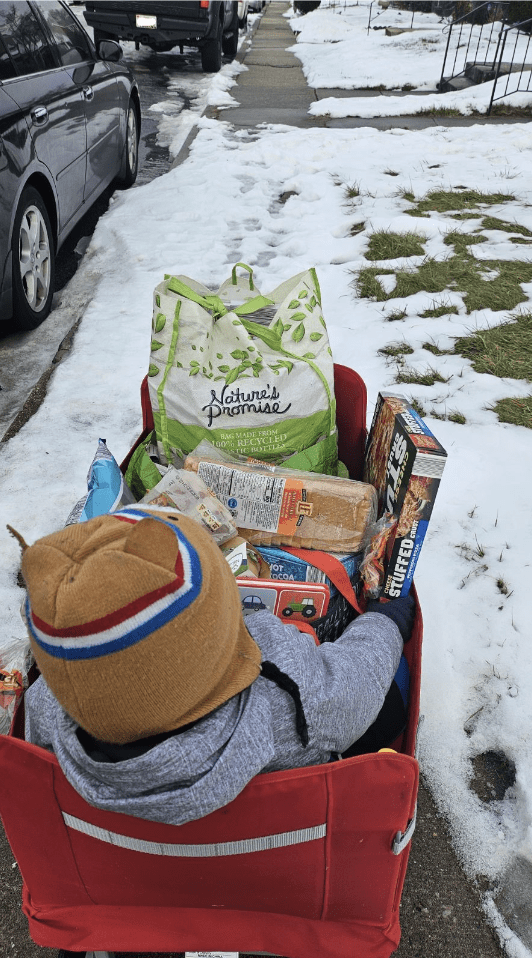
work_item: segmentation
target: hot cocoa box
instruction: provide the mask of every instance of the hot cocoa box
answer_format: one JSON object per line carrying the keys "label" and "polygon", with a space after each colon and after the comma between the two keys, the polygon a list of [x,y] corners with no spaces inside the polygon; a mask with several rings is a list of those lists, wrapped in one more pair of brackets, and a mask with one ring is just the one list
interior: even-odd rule
{"label": "hot cocoa box", "polygon": [[428,526],[445,464],[447,453],[405,396],[381,391],[378,397],[365,451],[364,481],[372,484],[377,489],[379,518],[385,512],[393,513],[397,520],[397,526],[387,545],[384,579],[381,596],[390,599],[408,594]]}

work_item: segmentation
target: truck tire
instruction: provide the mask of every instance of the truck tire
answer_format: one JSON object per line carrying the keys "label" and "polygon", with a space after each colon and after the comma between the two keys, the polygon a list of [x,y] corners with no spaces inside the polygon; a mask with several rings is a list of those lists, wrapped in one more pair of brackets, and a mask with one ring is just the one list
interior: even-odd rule
{"label": "truck tire", "polygon": [[222,39],[222,50],[224,55],[232,60],[234,59],[238,50],[239,30],[238,9],[236,3],[232,20],[231,29],[232,31],[230,35],[224,35]]}
{"label": "truck tire", "polygon": [[203,45],[201,49],[201,58],[202,68],[204,72],[211,73],[219,72],[222,65],[222,41],[223,27],[221,19],[217,19],[216,34]]}

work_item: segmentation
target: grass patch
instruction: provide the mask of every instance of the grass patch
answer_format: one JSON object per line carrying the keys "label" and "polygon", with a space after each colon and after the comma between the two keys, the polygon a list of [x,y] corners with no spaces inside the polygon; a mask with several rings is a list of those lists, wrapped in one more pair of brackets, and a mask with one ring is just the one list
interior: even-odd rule
{"label": "grass patch", "polygon": [[471,212],[466,212],[462,213],[450,214],[450,218],[456,220],[460,221],[474,219],[478,219],[480,215],[479,213]]}
{"label": "grass patch", "polygon": [[[383,301],[398,298],[406,298],[422,291],[430,293],[441,293],[448,289],[453,289],[461,292],[467,313],[486,308],[496,311],[512,310],[528,299],[520,284],[532,282],[532,262],[493,260],[477,260],[468,251],[469,243],[482,242],[484,237],[472,237],[455,232],[446,235],[444,242],[454,246],[455,254],[441,262],[427,256],[415,270],[384,270],[377,267],[365,267],[355,276],[354,285],[358,296]],[[396,286],[388,294],[376,277],[393,271],[396,276]],[[487,277],[487,271],[496,274]]]}
{"label": "grass patch", "polygon": [[466,424],[466,417],[458,411],[454,411],[449,413],[447,417],[448,420],[457,424]]}
{"label": "grass patch", "polygon": [[449,378],[445,378],[436,370],[429,366],[424,373],[411,368],[403,367],[397,373],[395,381],[398,383],[413,383],[419,385],[431,386],[438,382],[445,383],[449,381]]}
{"label": "grass patch", "polygon": [[522,313],[509,321],[491,329],[478,331],[469,336],[458,338],[455,343],[454,352],[471,360],[474,370],[480,373],[488,373],[498,377],[507,377],[532,381],[532,313]]}
{"label": "grass patch", "polygon": [[435,343],[431,342],[426,342],[422,344],[422,347],[436,356],[448,355],[450,351],[440,349]]}
{"label": "grass patch", "polygon": [[[510,106],[502,104],[493,104],[491,110],[491,115],[514,116],[521,116],[530,119],[530,108],[528,107]],[[487,115],[479,111],[473,110],[471,115],[480,115],[485,117]]]}
{"label": "grass patch", "polygon": [[489,408],[497,414],[500,421],[532,429],[532,395],[521,399],[514,398],[502,399]]}
{"label": "grass patch", "polygon": [[[515,196],[510,194],[494,193],[485,193],[481,191],[464,189],[459,193],[453,191],[435,190],[431,191],[421,200],[417,202],[415,211],[417,215],[427,213],[431,211],[442,212],[462,211],[481,205],[495,205],[514,200]],[[403,198],[415,202],[414,198],[410,200],[411,193],[407,195],[403,193]],[[411,216],[413,211],[407,211]]]}
{"label": "grass patch", "polygon": [[396,259],[400,257],[406,257],[424,255],[423,243],[427,237],[414,232],[396,233],[385,229],[374,233],[370,236],[368,248],[364,258],[374,261],[379,260]]}
{"label": "grass patch", "polygon": [[515,244],[527,245],[531,245],[532,244],[532,240],[528,240],[523,237],[511,237],[509,241]]}
{"label": "grass patch", "polygon": [[482,227],[491,230],[500,230],[506,232],[519,234],[524,237],[532,237],[532,231],[522,225],[503,220],[492,216],[487,216],[482,219]]}
{"label": "grass patch", "polygon": [[417,398],[411,397],[409,400],[411,406],[417,413],[422,418],[426,416],[426,412],[422,404]]}
{"label": "grass patch", "polygon": [[353,236],[357,235],[365,229],[365,222],[360,222],[353,224],[350,229],[350,235]]}
{"label": "grass patch", "polygon": [[399,342],[397,343],[392,343],[378,350],[378,354],[388,357],[402,357],[402,356],[411,354],[415,351],[407,342]]}
{"label": "grass patch", "polygon": [[362,298],[374,299],[378,301],[383,301],[389,298],[382,285],[377,278],[378,275],[393,275],[395,271],[383,269],[368,268],[360,271],[356,277],[354,282],[358,296]]}
{"label": "grass patch", "polygon": [[356,182],[345,186],[344,191],[344,195],[346,200],[350,200],[360,196],[360,183]]}
{"label": "grass patch", "polygon": [[387,169],[383,172],[387,175],[394,176],[394,177],[399,175],[400,174],[396,171],[391,169]]}
{"label": "grass patch", "polygon": [[392,322],[397,321],[401,321],[406,317],[407,313],[406,309],[395,309],[385,316],[386,321]]}
{"label": "grass patch", "polygon": [[398,190],[396,194],[399,197],[413,203],[415,202],[415,197],[414,193],[403,188]]}
{"label": "grass patch", "polygon": [[476,245],[487,242],[487,237],[481,234],[470,234],[457,230],[451,230],[444,236],[443,241],[445,245],[453,247],[456,254],[467,254],[470,246]]}
{"label": "grass patch", "polygon": [[426,108],[418,111],[415,115],[421,115],[451,117],[458,117],[462,115],[458,109],[449,107],[434,107],[430,108]]}
{"label": "grass patch", "polygon": [[420,314],[420,318],[437,318],[443,315],[452,314],[458,314],[459,311],[457,306],[443,302],[438,305],[435,304],[433,307],[429,308]]}

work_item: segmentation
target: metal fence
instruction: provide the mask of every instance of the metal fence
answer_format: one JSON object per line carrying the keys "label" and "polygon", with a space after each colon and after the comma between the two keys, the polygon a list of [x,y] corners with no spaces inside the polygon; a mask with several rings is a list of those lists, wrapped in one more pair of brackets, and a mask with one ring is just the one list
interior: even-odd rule
{"label": "metal fence", "polygon": [[515,92],[526,92],[532,89],[532,38],[530,34],[532,18],[516,23],[508,22],[509,3],[482,3],[473,5],[465,14],[449,22],[446,28],[448,35],[441,75],[437,88],[442,92],[460,88],[461,79],[464,86],[492,81],[493,85],[487,115],[491,113],[493,103]]}

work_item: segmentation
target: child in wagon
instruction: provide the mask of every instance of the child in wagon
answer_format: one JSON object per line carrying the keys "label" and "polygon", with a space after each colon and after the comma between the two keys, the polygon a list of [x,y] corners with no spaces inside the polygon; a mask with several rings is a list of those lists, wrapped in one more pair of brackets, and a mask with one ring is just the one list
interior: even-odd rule
{"label": "child in wagon", "polygon": [[410,635],[414,614],[413,597],[378,605],[351,623],[336,642],[316,646],[312,638],[264,610],[243,618],[237,584],[218,546],[198,524],[174,511],[132,506],[61,530],[23,548],[22,570],[27,588],[25,614],[33,652],[41,674],[25,695],[26,739],[54,752],[67,779],[86,801],[98,808],[177,825],[202,817],[231,802],[257,773],[328,762],[345,751],[385,747],[401,729],[405,715],[400,693],[392,694],[404,642]]}

